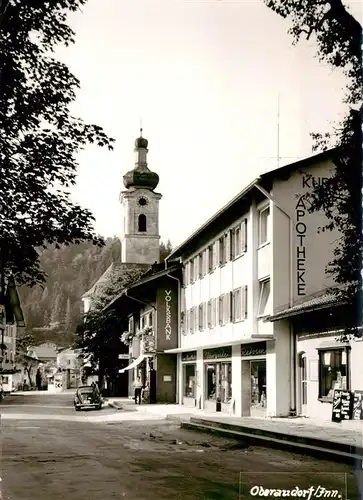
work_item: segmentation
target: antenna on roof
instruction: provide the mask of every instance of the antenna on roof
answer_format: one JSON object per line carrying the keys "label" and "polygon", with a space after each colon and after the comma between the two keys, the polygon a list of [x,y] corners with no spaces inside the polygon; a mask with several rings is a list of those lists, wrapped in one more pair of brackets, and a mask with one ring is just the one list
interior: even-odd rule
{"label": "antenna on roof", "polygon": [[279,168],[280,164],[280,94],[278,91],[277,102],[277,168]]}
{"label": "antenna on roof", "polygon": [[142,119],[140,116],[140,136],[142,137],[143,128],[142,127]]}

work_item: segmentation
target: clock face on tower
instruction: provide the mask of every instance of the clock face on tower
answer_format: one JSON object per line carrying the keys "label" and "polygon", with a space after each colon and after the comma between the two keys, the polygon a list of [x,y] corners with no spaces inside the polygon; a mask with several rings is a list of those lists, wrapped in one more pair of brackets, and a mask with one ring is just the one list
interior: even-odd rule
{"label": "clock face on tower", "polygon": [[148,203],[148,202],[147,198],[143,197],[140,197],[138,200],[138,202],[139,206],[143,206],[142,207],[147,205]]}

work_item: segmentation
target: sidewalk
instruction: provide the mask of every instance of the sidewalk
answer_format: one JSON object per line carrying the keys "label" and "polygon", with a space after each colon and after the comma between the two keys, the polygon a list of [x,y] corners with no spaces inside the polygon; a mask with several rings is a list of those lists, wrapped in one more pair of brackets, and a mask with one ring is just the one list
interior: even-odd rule
{"label": "sidewalk", "polygon": [[[183,426],[199,430],[217,428],[222,431],[253,436],[262,440],[280,441],[291,442],[313,448],[321,446],[338,450],[352,450],[363,449],[363,421],[350,420],[339,423],[328,421],[322,421],[306,418],[238,417],[222,413],[218,414],[174,404],[136,405],[131,401],[139,414],[144,416],[145,420],[157,417],[161,420],[167,419],[179,422]],[[115,419],[119,416],[121,421],[123,414],[116,414]]]}

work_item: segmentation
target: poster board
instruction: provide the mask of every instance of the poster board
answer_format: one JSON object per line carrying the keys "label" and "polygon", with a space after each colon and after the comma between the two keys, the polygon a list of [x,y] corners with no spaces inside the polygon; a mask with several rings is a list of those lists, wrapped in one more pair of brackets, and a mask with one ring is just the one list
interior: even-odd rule
{"label": "poster board", "polygon": [[344,390],[346,391],[342,391],[341,398],[341,420],[349,420],[352,418],[353,402],[353,396],[352,392],[348,391]]}
{"label": "poster board", "polygon": [[341,422],[341,406],[342,402],[341,398],[342,390],[334,390],[333,400],[332,407],[332,419],[331,417],[332,422]]}
{"label": "poster board", "polygon": [[353,403],[352,418],[355,420],[363,420],[363,391],[361,390],[355,390],[353,394]]}

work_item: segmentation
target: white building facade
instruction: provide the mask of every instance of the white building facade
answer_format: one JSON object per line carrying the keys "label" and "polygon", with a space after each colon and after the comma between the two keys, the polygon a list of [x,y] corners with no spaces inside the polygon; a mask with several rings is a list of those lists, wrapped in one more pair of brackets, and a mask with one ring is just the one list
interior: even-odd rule
{"label": "white building facade", "polygon": [[[303,196],[314,182],[321,182],[332,173],[331,151],[307,159],[263,175],[249,186],[170,254],[167,260],[179,258],[184,267],[183,284],[181,292],[181,324],[178,348],[168,351],[178,354],[178,403],[207,410],[227,412],[240,416],[285,416],[293,414],[328,418],[332,410],[332,389],[358,390],[363,387],[363,373],[358,360],[363,355],[362,342],[350,341],[348,346],[337,343],[339,328],[334,322],[317,330],[307,319],[310,313],[323,309],[330,312],[335,306],[326,295],[331,282],[326,277],[325,266],[331,260],[338,235],[331,233],[318,234],[318,227],[324,224],[324,215],[317,213],[309,214]],[[303,371],[302,360],[306,363],[308,373]]]}

